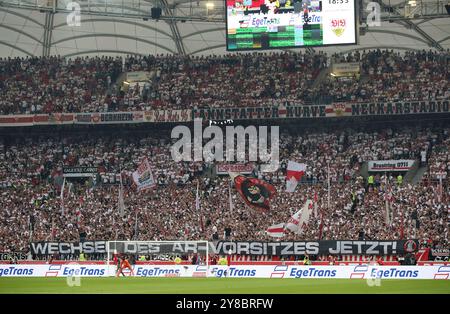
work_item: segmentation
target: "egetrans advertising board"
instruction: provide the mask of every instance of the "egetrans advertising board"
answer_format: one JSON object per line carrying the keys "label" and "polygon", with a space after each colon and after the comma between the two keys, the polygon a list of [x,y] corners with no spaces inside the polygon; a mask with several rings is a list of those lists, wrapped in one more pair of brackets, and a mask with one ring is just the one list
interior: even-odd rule
{"label": "egetrans advertising board", "polygon": [[[212,265],[208,267],[201,265],[137,265],[133,266],[135,276],[140,277],[220,277],[243,278],[319,278],[366,279],[435,279],[450,280],[450,265],[414,266],[384,266],[363,264],[365,265],[331,266],[279,265],[248,265],[224,266]],[[78,264],[69,264],[35,265],[31,264],[11,265],[0,265],[0,277],[68,277],[72,276],[89,277],[106,277],[115,275],[116,267],[112,265],[108,266],[104,265]]]}
{"label": "egetrans advertising board", "polygon": [[228,51],[275,49],[313,46],[348,45],[357,43],[356,20],[356,11],[355,0],[280,0],[276,1],[268,0],[226,0],[226,35]]}

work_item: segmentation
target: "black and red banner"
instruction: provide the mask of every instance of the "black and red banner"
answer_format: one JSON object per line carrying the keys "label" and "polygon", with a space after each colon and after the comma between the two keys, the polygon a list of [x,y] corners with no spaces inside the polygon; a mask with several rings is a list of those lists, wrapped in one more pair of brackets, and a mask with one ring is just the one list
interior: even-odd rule
{"label": "black and red banner", "polygon": [[246,177],[241,175],[239,175],[234,178],[235,187],[247,205],[254,208],[265,210],[270,210],[270,201],[276,194],[276,190],[274,186],[264,181],[257,178]]}

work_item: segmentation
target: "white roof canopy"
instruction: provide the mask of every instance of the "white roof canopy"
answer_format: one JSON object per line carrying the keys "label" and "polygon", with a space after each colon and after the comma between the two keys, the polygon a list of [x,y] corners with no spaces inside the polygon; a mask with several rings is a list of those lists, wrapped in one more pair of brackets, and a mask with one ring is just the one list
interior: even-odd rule
{"label": "white roof canopy", "polygon": [[[225,32],[224,11],[225,1],[153,0],[88,0],[79,1],[82,10],[80,26],[67,26],[67,18],[70,13],[66,8],[69,0],[59,0],[55,8],[56,13],[52,14],[53,0],[4,0],[0,5],[0,57],[58,55],[70,57],[81,55],[154,54],[176,53],[193,55],[200,54],[225,54]],[[383,12],[381,26],[364,27],[364,16],[360,19],[366,32],[360,36],[358,45],[320,48],[312,48],[330,53],[344,52],[356,49],[386,48],[399,49],[428,49],[445,50],[450,49],[450,17],[445,10],[444,2],[415,0],[420,10],[409,7],[405,1],[383,0],[381,6]],[[162,16],[158,21],[150,18],[150,9],[156,6],[162,7]],[[367,14],[365,3],[360,12]],[[405,12],[409,14],[412,19],[405,19]],[[390,13],[386,13],[385,7],[391,7]]]}

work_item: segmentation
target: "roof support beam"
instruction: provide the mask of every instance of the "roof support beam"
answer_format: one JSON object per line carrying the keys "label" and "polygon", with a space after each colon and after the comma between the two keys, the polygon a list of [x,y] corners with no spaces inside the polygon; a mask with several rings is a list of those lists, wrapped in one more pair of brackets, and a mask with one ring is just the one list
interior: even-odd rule
{"label": "roof support beam", "polygon": [[14,32],[16,32],[27,37],[40,44],[43,44],[43,42],[37,38],[19,29],[13,27],[6,24],[0,24],[0,28],[3,28],[8,29]]}
{"label": "roof support beam", "polygon": [[183,40],[180,33],[177,25],[177,21],[175,19],[171,19],[174,15],[172,10],[169,7],[167,0],[161,0],[161,5],[162,3],[164,14],[169,18],[165,20],[169,25],[172,32],[172,36],[175,42],[177,48],[178,54],[182,55],[186,55],[186,51],[184,45]]}
{"label": "roof support beam", "polygon": [[113,50],[115,49],[110,50],[106,49],[101,49],[103,50],[89,50],[72,53],[66,54],[62,56],[68,58],[80,55],[90,54],[105,53],[117,53],[130,55],[134,55],[145,56],[145,54],[141,53],[123,50]]}
{"label": "roof support beam", "polygon": [[362,47],[350,49],[336,53],[339,55],[341,55],[349,53],[356,51],[366,50],[377,49],[392,49],[399,50],[416,51],[420,51],[421,49],[408,48],[400,46],[371,46],[369,47]]}
{"label": "roof support beam", "polygon": [[425,40],[419,37],[395,31],[385,30],[380,30],[373,28],[371,28],[367,30],[367,32],[376,33],[392,34],[393,35],[400,36],[413,39],[424,43],[427,44],[429,43]]}
{"label": "roof support beam", "polygon": [[224,31],[224,27],[215,27],[217,28],[212,28],[198,31],[182,36],[183,40],[184,39],[194,36],[199,35],[205,33],[217,31]]}
{"label": "roof support beam", "polygon": [[216,44],[218,45],[214,45],[202,48],[194,51],[189,54],[190,55],[192,55],[202,52],[215,49],[217,48],[221,48],[227,46],[224,44]]}
{"label": "roof support beam", "polygon": [[146,43],[150,45],[154,45],[164,50],[174,54],[176,53],[175,51],[171,49],[156,42],[140,38],[137,38],[133,36],[119,34],[99,33],[91,33],[93,34],[88,34],[70,37],[61,39],[52,43],[54,45],[64,42],[72,40],[87,38],[96,37],[105,37],[122,38],[141,42]]}
{"label": "roof support beam", "polygon": [[0,45],[2,45],[10,47],[23,53],[31,57],[32,55],[33,57],[33,54],[21,48],[17,47],[17,46],[4,41],[1,41],[0,39]]}
{"label": "roof support beam", "polygon": [[[443,51],[444,50],[442,46],[437,42],[429,35],[415,24],[411,21],[407,19],[403,19],[402,21],[410,28],[417,32],[420,35],[426,40],[430,47],[433,47],[441,51]],[[389,9],[389,8],[393,9],[393,13],[398,16],[401,16],[401,14],[398,10],[398,9],[388,5],[382,0],[380,0],[379,3],[383,10],[384,9]]]}
{"label": "roof support beam", "polygon": [[46,11],[45,16],[44,34],[44,38],[42,46],[43,50],[42,51],[42,56],[47,58],[50,54],[51,47],[52,43],[52,36],[54,17],[54,12],[50,11]]}
{"label": "roof support beam", "polygon": [[30,21],[34,23],[43,28],[44,26],[45,25],[32,18],[26,15],[13,11],[9,10],[4,7],[0,7],[0,11],[13,15],[17,16],[25,20]]}
{"label": "roof support beam", "polygon": [[440,43],[444,42],[450,39],[450,36],[448,36],[438,41]]}
{"label": "roof support beam", "polygon": [[[173,39],[173,36],[169,33],[161,30],[155,27],[141,23],[134,22],[131,20],[112,19],[104,18],[92,18],[90,19],[83,19],[82,21],[83,23],[92,22],[92,23],[97,22],[110,22],[119,23],[136,26],[151,30],[159,33],[172,39]],[[59,24],[54,26],[54,30],[55,29],[62,27],[67,26],[67,23],[61,23]]]}

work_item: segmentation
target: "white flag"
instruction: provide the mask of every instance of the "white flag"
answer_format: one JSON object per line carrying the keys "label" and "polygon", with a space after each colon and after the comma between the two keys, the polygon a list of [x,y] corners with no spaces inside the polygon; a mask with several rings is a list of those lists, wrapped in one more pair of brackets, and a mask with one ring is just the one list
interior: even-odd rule
{"label": "white flag", "polygon": [[200,206],[199,191],[199,182],[197,182],[196,200],[195,203],[196,211],[199,211],[200,210]]}
{"label": "white flag", "polygon": [[119,190],[118,207],[120,216],[122,216],[123,217],[125,213],[125,207],[123,193],[122,176],[122,174],[120,174],[120,183]]}
{"label": "white flag", "polygon": [[284,236],[284,229],[285,225],[284,223],[280,223],[280,224],[273,225],[267,228],[266,233],[268,235],[272,237],[280,238]]}
{"label": "white flag", "polygon": [[293,215],[290,219],[286,225],[286,229],[288,229],[295,233],[300,234],[302,231],[304,227],[308,222],[310,216],[313,210],[312,202],[311,200],[307,200],[302,208]]}
{"label": "white flag", "polygon": [[287,171],[286,176],[286,191],[291,193],[294,192],[297,185],[306,170],[306,164],[302,163],[298,163],[293,161],[288,161]]}

